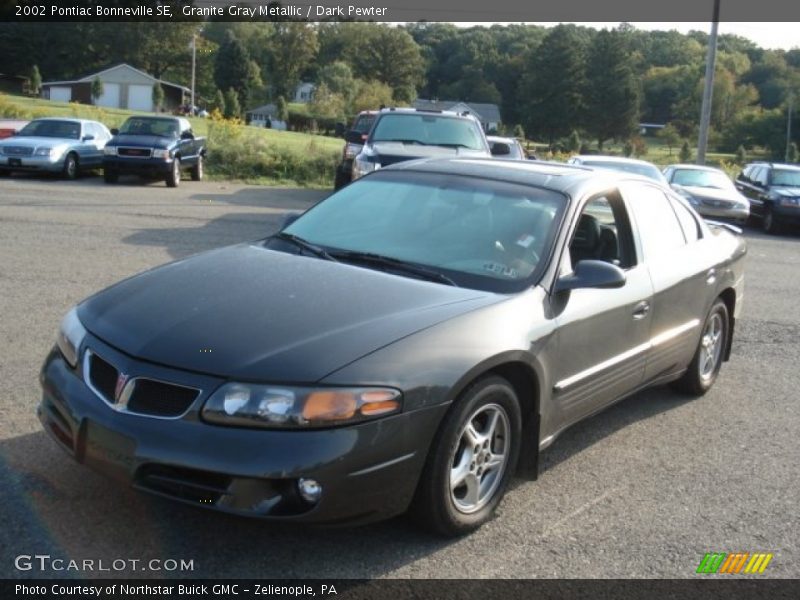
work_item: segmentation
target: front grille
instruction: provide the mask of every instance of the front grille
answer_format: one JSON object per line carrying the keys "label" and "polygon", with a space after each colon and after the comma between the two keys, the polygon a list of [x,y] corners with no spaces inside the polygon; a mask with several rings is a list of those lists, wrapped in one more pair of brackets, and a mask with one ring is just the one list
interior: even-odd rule
{"label": "front grille", "polygon": [[117,150],[118,156],[141,158],[150,158],[151,156],[152,150],[147,148],[133,148],[121,147]]}
{"label": "front grille", "polygon": [[[87,379],[90,385],[103,400],[120,411],[159,417],[178,417],[187,411],[200,393],[197,389],[144,377],[130,377],[121,382],[119,369],[93,352],[89,352]],[[118,384],[125,387],[117,389]]]}
{"label": "front grille", "polygon": [[129,412],[159,416],[179,416],[185,412],[198,396],[198,390],[144,378],[137,378],[135,382],[134,390],[128,402],[127,408]]}
{"label": "front grille", "polygon": [[32,155],[34,149],[31,147],[27,147],[7,146],[3,148],[3,153],[7,156],[14,156],[23,157]]}
{"label": "front grille", "polygon": [[89,379],[92,385],[103,397],[108,402],[113,404],[115,401],[115,389],[117,380],[119,373],[117,369],[109,363],[92,352],[90,362],[90,370]]}

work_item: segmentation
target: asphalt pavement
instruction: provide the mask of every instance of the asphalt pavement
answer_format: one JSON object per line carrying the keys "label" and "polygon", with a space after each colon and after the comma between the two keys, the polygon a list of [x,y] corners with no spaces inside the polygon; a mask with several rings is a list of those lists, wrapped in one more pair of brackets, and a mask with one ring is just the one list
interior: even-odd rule
{"label": "asphalt pavement", "polygon": [[[320,529],[280,526],[213,513],[140,494],[77,465],[43,432],[34,412],[39,399],[38,369],[54,341],[59,320],[70,307],[88,295],[134,273],[211,248],[266,236],[276,229],[287,212],[303,210],[326,195],[323,191],[282,189],[213,182],[183,182],[177,190],[133,180],[111,187],[92,177],[73,182],[23,177],[0,179],[0,474],[0,577],[138,577],[363,578],[502,578],[533,577],[588,578],[692,577],[705,552],[769,552],[775,555],[762,577],[800,577],[800,311],[800,232],[770,238],[750,228],[743,317],[737,326],[732,355],[710,394],[691,401],[664,387],[643,392],[568,430],[544,453],[538,482],[515,481],[495,519],[473,535],[457,540],[442,540],[415,529],[405,517],[356,529]],[[24,569],[26,556],[39,554],[56,559],[96,561],[86,571]],[[192,561],[193,570],[165,571],[167,559]]]}

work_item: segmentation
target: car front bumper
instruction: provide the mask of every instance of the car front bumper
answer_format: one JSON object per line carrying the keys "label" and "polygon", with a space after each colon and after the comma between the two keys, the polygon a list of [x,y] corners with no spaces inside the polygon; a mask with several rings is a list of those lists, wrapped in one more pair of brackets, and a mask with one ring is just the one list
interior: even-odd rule
{"label": "car front bumper", "polygon": [[103,166],[105,170],[109,170],[119,174],[134,174],[156,176],[165,176],[172,172],[173,164],[173,159],[168,160],[151,158],[136,158],[134,157],[126,158],[115,156],[105,156],[103,160]]}
{"label": "car front bumper", "polygon": [[64,161],[64,156],[63,154],[56,156],[23,156],[19,157],[13,156],[0,156],[0,169],[11,171],[38,171],[59,172],[63,169]]}
{"label": "car front bumper", "polygon": [[703,204],[702,206],[694,205],[694,207],[702,216],[717,219],[729,220],[739,223],[744,223],[749,219],[750,211],[748,206],[740,207],[714,207]]}
{"label": "car front bumper", "polygon": [[[441,405],[346,427],[315,430],[272,430],[214,426],[201,420],[198,408],[213,390],[201,395],[187,414],[174,420],[119,412],[110,406],[85,384],[80,367],[71,370],[57,349],[53,349],[43,366],[39,377],[44,392],[37,413],[46,431],[78,462],[138,489],[200,507],[267,519],[327,524],[367,522],[386,518],[405,511],[413,496],[431,439],[447,406]],[[323,489],[318,503],[309,503],[298,494],[297,482],[300,477],[316,479]]]}
{"label": "car front bumper", "polygon": [[800,226],[800,206],[796,205],[773,205],[773,218],[780,223],[795,226]]}

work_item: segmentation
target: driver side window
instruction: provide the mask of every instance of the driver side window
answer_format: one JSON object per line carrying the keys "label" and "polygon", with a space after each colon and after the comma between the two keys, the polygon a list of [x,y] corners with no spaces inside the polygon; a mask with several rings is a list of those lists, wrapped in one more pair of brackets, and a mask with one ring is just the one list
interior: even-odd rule
{"label": "driver side window", "polygon": [[595,197],[586,203],[577,222],[569,248],[569,254],[573,269],[580,260],[598,260],[611,263],[624,269],[632,268],[636,264],[636,260],[629,220],[624,204],[617,193],[611,193]]}

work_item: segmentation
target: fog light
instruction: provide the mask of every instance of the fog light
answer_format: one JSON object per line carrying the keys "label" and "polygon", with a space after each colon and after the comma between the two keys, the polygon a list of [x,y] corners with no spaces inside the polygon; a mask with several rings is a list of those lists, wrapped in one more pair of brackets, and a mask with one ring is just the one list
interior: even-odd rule
{"label": "fog light", "polygon": [[302,498],[308,502],[314,504],[318,502],[321,496],[322,490],[321,485],[316,480],[308,478],[302,478],[298,480],[298,490]]}

